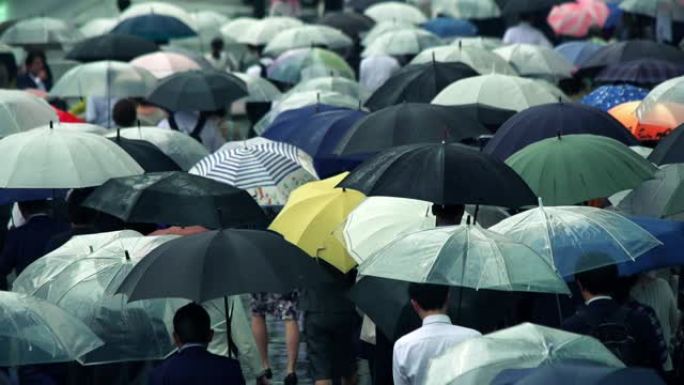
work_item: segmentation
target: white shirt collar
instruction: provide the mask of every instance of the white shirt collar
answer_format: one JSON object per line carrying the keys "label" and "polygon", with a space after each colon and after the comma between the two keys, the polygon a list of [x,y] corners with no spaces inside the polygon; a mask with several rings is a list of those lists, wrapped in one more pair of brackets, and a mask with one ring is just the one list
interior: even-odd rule
{"label": "white shirt collar", "polygon": [[424,326],[432,324],[452,324],[451,320],[450,320],[449,316],[448,316],[444,314],[438,314],[436,315],[431,315],[424,318],[423,321],[422,325]]}
{"label": "white shirt collar", "polygon": [[585,300],[585,305],[587,305],[587,306],[594,302],[601,300],[610,300],[614,299],[610,296],[596,296],[592,298],[586,301]]}
{"label": "white shirt collar", "polygon": [[207,348],[207,345],[206,344],[198,343],[187,343],[178,348],[178,352],[182,352],[184,350],[189,349],[187,348],[201,347],[205,349]]}

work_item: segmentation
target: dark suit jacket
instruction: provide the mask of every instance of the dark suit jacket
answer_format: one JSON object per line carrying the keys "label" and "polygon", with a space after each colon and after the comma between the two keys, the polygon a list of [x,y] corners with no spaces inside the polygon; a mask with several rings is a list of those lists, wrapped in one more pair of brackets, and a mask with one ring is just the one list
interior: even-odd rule
{"label": "dark suit jacket", "polygon": [[[38,86],[31,77],[28,73],[24,73],[17,76],[16,83],[16,88],[19,89],[38,88]],[[52,86],[52,81],[48,78],[43,83],[46,88],[46,92],[50,90]]]}
{"label": "dark suit jacket", "polygon": [[[644,362],[642,366],[650,367],[657,370],[661,369],[659,340],[655,329],[647,315],[630,310],[625,320],[625,325],[636,342],[643,350],[643,356]],[[602,299],[581,307],[576,314],[564,321],[562,328],[567,331],[579,334],[587,335],[591,335],[593,331],[593,325],[591,320],[599,320],[608,319],[622,307],[615,300]]]}
{"label": "dark suit jacket", "polygon": [[150,374],[149,385],[243,385],[245,381],[238,361],[234,359],[209,353],[204,347],[188,347],[174,354],[168,358]]}
{"label": "dark suit jacket", "polygon": [[20,227],[8,231],[6,237],[4,247],[0,256],[0,288],[6,287],[5,277],[14,269],[19,274],[27,266],[39,257],[43,256],[46,245],[53,236],[68,230],[68,225],[64,222],[56,220],[46,215],[32,217],[27,223]]}

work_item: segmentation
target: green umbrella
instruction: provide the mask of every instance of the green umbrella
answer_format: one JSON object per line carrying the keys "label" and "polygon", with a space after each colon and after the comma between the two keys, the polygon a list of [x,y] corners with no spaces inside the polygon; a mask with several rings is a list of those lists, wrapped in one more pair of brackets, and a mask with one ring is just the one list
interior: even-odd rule
{"label": "green umbrella", "polygon": [[6,367],[13,366],[65,362],[72,361],[85,354],[100,347],[103,343],[84,323],[52,304],[34,297],[22,294],[0,291],[0,350],[0,366]]}
{"label": "green umbrella", "polygon": [[489,384],[502,371],[508,369],[526,369],[560,361],[575,360],[587,361],[599,365],[620,368],[625,366],[602,343],[594,338],[529,323],[525,323],[520,325],[465,341],[455,346],[444,354],[432,360],[428,374],[426,385],[476,385]]}
{"label": "green umbrella", "polygon": [[674,219],[680,219],[684,210],[684,164],[669,164],[661,167],[655,174],[655,178],[644,182],[631,191],[616,207],[622,211],[632,215]]}
{"label": "green umbrella", "polygon": [[375,4],[367,8],[363,13],[377,22],[388,21],[397,21],[415,24],[420,24],[428,20],[427,19],[420,9],[415,6],[408,4],[395,1],[388,1]]}
{"label": "green umbrella", "polygon": [[463,63],[469,66],[482,75],[496,73],[507,75],[517,75],[516,71],[503,59],[499,56],[484,48],[468,45],[452,45],[450,46],[443,46],[426,49],[420,53],[412,60],[412,64],[428,63],[434,60],[440,62],[458,62]]}
{"label": "green umbrella", "polygon": [[439,37],[425,30],[419,29],[405,29],[396,31],[384,33],[372,41],[362,53],[363,57],[382,55],[400,56],[403,55],[415,55],[426,49],[440,45],[442,42]]}
{"label": "green umbrella", "polygon": [[291,49],[304,48],[308,48],[314,46],[323,46],[330,49],[339,49],[351,47],[353,43],[352,39],[339,30],[331,27],[319,25],[307,25],[298,27],[290,28],[278,33],[274,38],[270,40],[264,49],[265,54],[277,55]]}
{"label": "green umbrella", "polygon": [[538,77],[550,79],[556,81],[562,79],[571,77],[575,69],[573,65],[557,52],[550,48],[537,45],[527,44],[514,44],[496,49],[492,52],[500,56],[514,67],[518,73],[522,76]]}
{"label": "green umbrella", "polygon": [[618,141],[606,137],[582,134],[562,136],[546,139],[530,145],[517,152],[507,159],[506,163],[520,175],[537,195],[548,205],[568,205],[580,203],[588,200],[608,197],[617,192],[636,187],[642,182],[653,177],[657,168],[649,162]]}
{"label": "green umbrella", "polygon": [[509,291],[559,293],[570,293],[563,280],[556,273],[551,263],[529,247],[496,233],[484,229],[477,225],[461,225],[420,231],[404,235],[378,251],[360,265],[359,274],[366,276],[372,276],[421,283],[428,283],[482,289]]}

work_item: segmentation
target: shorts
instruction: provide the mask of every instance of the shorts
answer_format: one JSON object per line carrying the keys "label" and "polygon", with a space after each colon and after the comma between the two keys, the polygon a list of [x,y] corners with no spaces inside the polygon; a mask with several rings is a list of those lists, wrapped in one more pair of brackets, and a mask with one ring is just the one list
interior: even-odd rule
{"label": "shorts", "polygon": [[298,298],[298,293],[295,291],[285,294],[263,293],[256,293],[251,295],[251,311],[253,315],[264,317],[268,314],[279,320],[298,320],[298,312],[297,308]]}
{"label": "shorts", "polygon": [[304,322],[304,329],[307,346],[307,352],[314,381],[352,376],[356,370],[356,342],[358,338],[358,317],[356,313],[310,313],[306,312]]}

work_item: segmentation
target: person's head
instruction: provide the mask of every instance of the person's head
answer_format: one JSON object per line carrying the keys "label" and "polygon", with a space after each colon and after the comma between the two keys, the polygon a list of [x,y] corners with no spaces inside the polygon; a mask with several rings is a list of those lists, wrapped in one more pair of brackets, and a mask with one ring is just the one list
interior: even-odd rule
{"label": "person's head", "polygon": [[465,211],[465,205],[442,205],[434,204],[432,207],[432,212],[436,217],[437,222],[437,226],[449,226],[456,225],[460,224]]}
{"label": "person's head", "polygon": [[25,61],[25,66],[27,72],[35,76],[39,75],[43,71],[44,71],[46,66],[44,53],[36,51],[32,51],[27,54]]}
{"label": "person's head", "polygon": [[[578,261],[577,270],[581,272],[575,274],[575,280],[585,300],[601,295],[614,295],[616,290],[619,276],[617,267],[614,260],[605,254],[597,253],[584,254]],[[605,265],[599,268],[583,271],[588,267],[599,265]]]}
{"label": "person's head", "polygon": [[48,200],[32,200],[28,201],[18,202],[18,207],[24,219],[28,219],[31,216],[38,214],[48,214],[50,211],[50,206]]}
{"label": "person's head", "polygon": [[131,6],[131,0],[117,0],[117,7],[121,13],[122,12],[124,11]]}
{"label": "person's head", "polygon": [[175,314],[173,320],[173,336],[175,344],[179,347],[185,344],[192,343],[207,344],[212,340],[214,333],[210,325],[210,317],[206,310],[199,304],[192,302],[178,309]]}
{"label": "person's head", "polygon": [[412,307],[422,319],[431,314],[445,314],[447,308],[449,287],[447,286],[431,284],[410,283],[408,290]]}
{"label": "person's head", "polygon": [[112,112],[112,118],[115,124],[119,127],[130,127],[134,126],[137,120],[137,106],[135,102],[131,99],[121,99],[115,103]]}
{"label": "person's head", "polygon": [[69,194],[67,198],[67,214],[71,225],[80,226],[90,225],[94,223],[98,216],[95,210],[82,206],[82,204],[95,188],[81,188],[79,189],[73,189]]}
{"label": "person's head", "polygon": [[213,53],[221,53],[224,49],[224,42],[222,38],[218,37],[217,37],[213,39],[212,38],[210,45],[211,45],[211,49]]}

